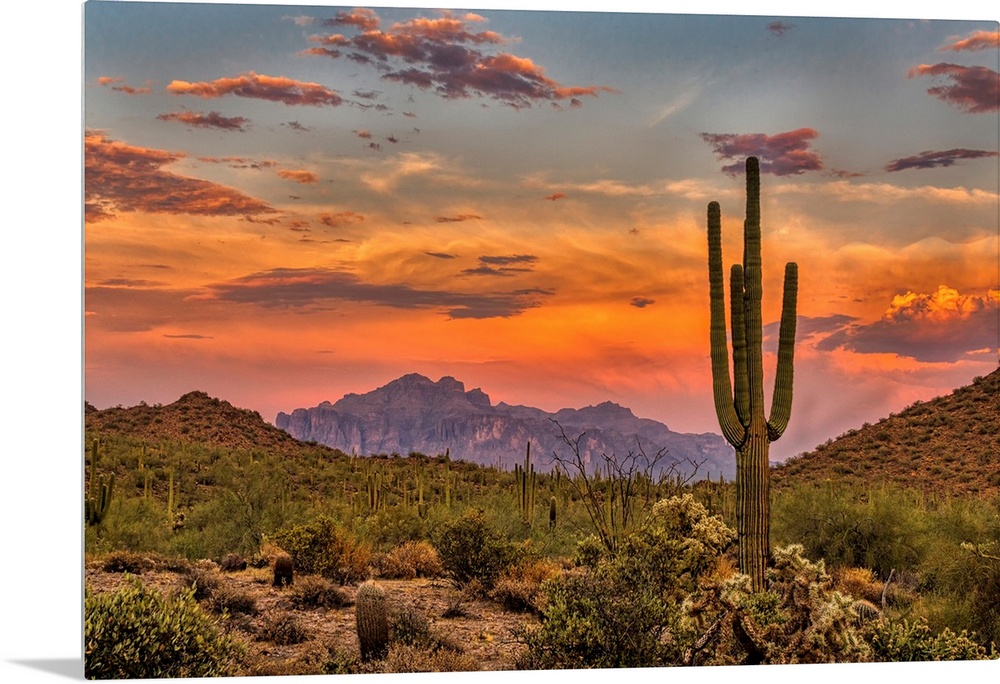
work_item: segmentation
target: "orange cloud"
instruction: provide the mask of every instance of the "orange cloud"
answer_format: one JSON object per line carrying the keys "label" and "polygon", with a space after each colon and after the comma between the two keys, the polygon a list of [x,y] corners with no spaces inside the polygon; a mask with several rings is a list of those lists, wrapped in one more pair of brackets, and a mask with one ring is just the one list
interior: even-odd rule
{"label": "orange cloud", "polygon": [[110,86],[113,91],[121,92],[132,95],[143,95],[151,93],[151,87],[146,87],[138,88],[130,86],[124,83],[124,79],[117,77],[102,76],[97,78],[97,83],[102,86]]}
{"label": "orange cloud", "polygon": [[289,78],[260,75],[251,71],[235,77],[217,79],[213,81],[192,83],[184,81],[174,80],[167,87],[168,92],[179,95],[193,95],[208,99],[217,98],[230,95],[279,102],[289,105],[334,106],[342,104],[343,100],[339,94],[317,83],[297,81]]}
{"label": "orange cloud", "polygon": [[912,69],[909,73],[910,78],[921,76],[942,76],[951,80],[953,84],[930,87],[928,93],[969,113],[986,113],[1000,110],[1000,74],[984,66],[964,66],[946,63],[940,63],[933,65],[920,65]]}
{"label": "orange cloud", "polygon": [[250,120],[243,117],[226,117],[215,111],[211,111],[207,114],[196,112],[185,111],[158,115],[157,119],[165,121],[176,121],[191,126],[243,132]]}
{"label": "orange cloud", "polygon": [[953,363],[985,349],[993,349],[997,340],[997,293],[991,292],[985,297],[974,295],[962,295],[957,290],[941,284],[934,293],[924,294],[908,291],[894,296],[880,320],[865,325],[851,324],[829,336],[818,344],[816,348],[827,351],[839,348],[865,354],[895,354],[924,362]]}
{"label": "orange cloud", "polygon": [[311,171],[300,169],[281,169],[276,173],[282,178],[304,184],[316,183],[319,180],[317,174]]}
{"label": "orange cloud", "polygon": [[551,201],[554,201],[562,199],[566,197],[566,194],[561,192],[556,192],[556,193],[546,196],[544,199]]}
{"label": "orange cloud", "polygon": [[939,48],[939,51],[977,51],[1000,48],[1000,31],[976,31],[966,38],[957,40]]}
{"label": "orange cloud", "polygon": [[183,158],[185,154],[135,146],[109,139],[98,133],[86,133],[85,138],[85,192],[86,214],[92,220],[106,219],[116,211],[211,215],[252,215],[276,212],[270,206],[235,189],[200,179],[182,176],[166,171],[164,167]]}
{"label": "orange cloud", "polygon": [[380,24],[380,19],[373,10],[364,8],[358,8],[350,11],[344,11],[338,12],[334,18],[324,21],[324,25],[342,25],[353,26],[364,31],[369,31],[377,29]]}

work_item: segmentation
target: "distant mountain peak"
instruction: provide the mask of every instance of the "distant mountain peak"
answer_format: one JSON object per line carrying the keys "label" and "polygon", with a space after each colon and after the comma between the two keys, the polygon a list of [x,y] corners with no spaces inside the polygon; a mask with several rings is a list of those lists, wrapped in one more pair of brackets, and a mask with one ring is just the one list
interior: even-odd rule
{"label": "distant mountain peak", "polygon": [[636,449],[637,439],[644,447],[665,448],[670,452],[664,466],[674,461],[687,465],[689,461],[707,464],[697,474],[731,477],[735,470],[731,447],[718,435],[683,435],[654,420],[637,418],[631,410],[611,401],[578,409],[565,409],[552,413],[528,406],[491,403],[490,397],[479,387],[466,391],[464,384],[450,375],[434,381],[418,373],[409,373],[364,394],[348,394],[333,403],[324,402],[313,408],[298,408],[289,413],[278,413],[275,424],[299,440],[318,442],[347,452],[364,455],[419,452],[434,456],[449,450],[453,458],[489,465],[512,467],[523,460],[526,446],[530,441],[538,469],[547,470],[554,452],[567,448],[560,438],[558,425],[575,434],[587,433],[585,459],[596,465],[605,453],[623,455]]}

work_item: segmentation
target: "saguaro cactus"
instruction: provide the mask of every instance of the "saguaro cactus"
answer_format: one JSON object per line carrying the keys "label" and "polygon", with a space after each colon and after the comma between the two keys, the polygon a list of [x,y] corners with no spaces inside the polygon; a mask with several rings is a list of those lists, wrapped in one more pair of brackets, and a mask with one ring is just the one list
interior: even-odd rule
{"label": "saguaro cactus", "polygon": [[708,204],[708,232],[710,299],[710,336],[714,402],[723,436],[735,448],[737,461],[736,506],[740,571],[751,577],[754,588],[762,589],[770,552],[769,533],[770,511],[768,444],[780,438],[788,424],[791,409],[798,270],[794,262],[786,263],[776,376],[769,419],[765,417],[762,352],[760,188],[758,158],[751,157],[746,160],[746,217],[744,225],[744,262],[731,267],[731,321],[733,352],[733,385],[730,381],[728,357],[721,244],[721,214],[718,202]]}
{"label": "saguaro cactus", "polygon": [[110,504],[115,482],[115,473],[111,472],[108,476],[97,476],[97,466],[99,458],[99,444],[97,439],[92,441],[91,454],[91,467],[89,492],[85,497],[85,519],[87,524],[92,526],[99,525],[103,520]]}

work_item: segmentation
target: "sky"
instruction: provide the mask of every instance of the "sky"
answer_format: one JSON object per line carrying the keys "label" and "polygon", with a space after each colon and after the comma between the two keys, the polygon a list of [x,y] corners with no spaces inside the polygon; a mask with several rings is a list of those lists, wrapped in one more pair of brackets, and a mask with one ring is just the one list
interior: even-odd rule
{"label": "sky", "polygon": [[784,459],[917,401],[936,397],[998,368],[1000,273],[1000,34],[996,20],[877,19],[380,7],[90,2],[83,5],[84,398],[97,407],[170,402],[196,388],[265,417],[378,387],[406,373],[453,377],[499,401],[554,410],[613,401],[683,432],[719,432],[712,401],[708,337],[707,203],[721,202],[725,265],[742,259],[745,157],[761,158],[765,396],[771,394],[784,263],[800,266],[794,398],[788,430],[771,448],[772,460]]}

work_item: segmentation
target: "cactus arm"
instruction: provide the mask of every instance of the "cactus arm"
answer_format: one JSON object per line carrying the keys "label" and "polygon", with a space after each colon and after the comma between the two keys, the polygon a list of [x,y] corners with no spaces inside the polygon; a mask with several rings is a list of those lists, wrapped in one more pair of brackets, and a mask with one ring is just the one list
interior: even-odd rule
{"label": "cactus arm", "polygon": [[743,427],[749,426],[750,417],[750,396],[747,372],[747,348],[745,322],[744,291],[744,273],[741,264],[734,264],[731,269],[730,283],[731,331],[733,350],[733,371],[735,390],[735,407],[737,415]]}
{"label": "cactus arm", "polygon": [[714,402],[717,415],[723,435],[730,444],[737,447],[744,441],[746,432],[739,419],[734,406],[732,388],[729,373],[728,350],[726,329],[723,272],[721,248],[721,214],[718,202],[711,202],[708,206],[708,232],[710,299],[710,336]]}
{"label": "cactus arm", "polygon": [[749,385],[750,413],[748,417],[751,421],[763,418],[762,318],[761,310],[762,288],[759,161],[751,156],[746,163],[746,219],[744,225],[744,282],[745,322],[747,353],[747,380]]}
{"label": "cactus arm", "polygon": [[786,263],[781,321],[780,325],[777,369],[768,430],[770,442],[776,441],[783,433],[787,426],[790,417],[792,400],[794,346],[796,325],[796,307],[798,283],[798,272],[796,262]]}

